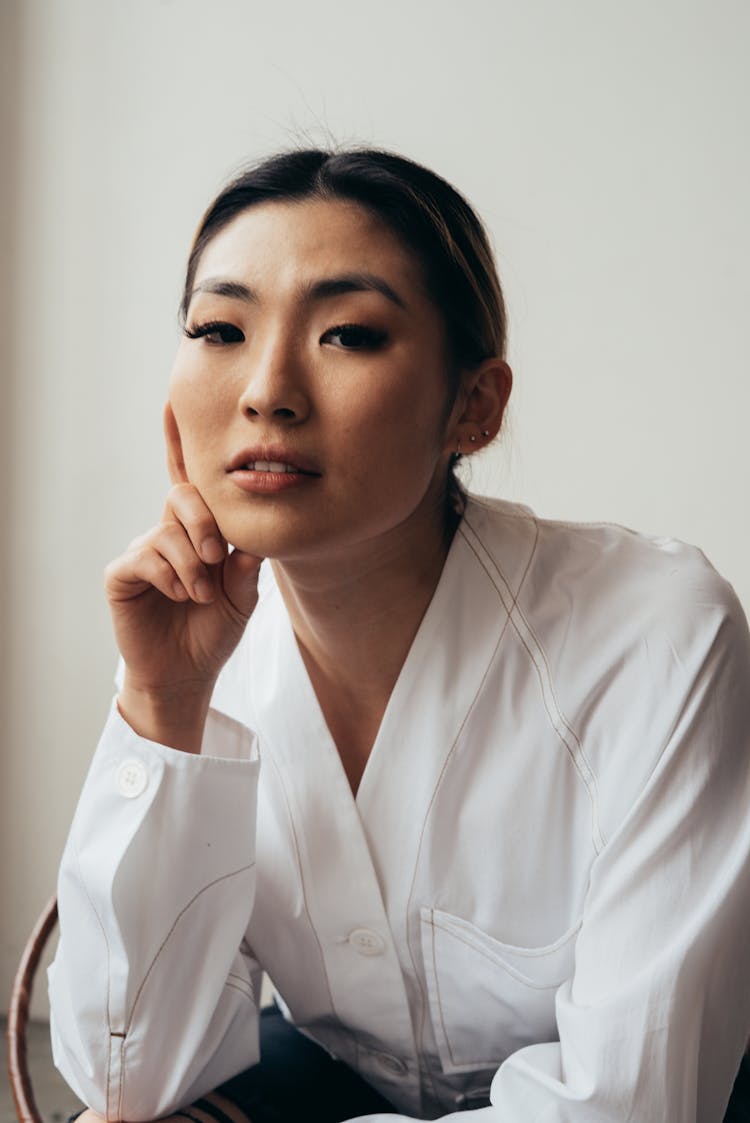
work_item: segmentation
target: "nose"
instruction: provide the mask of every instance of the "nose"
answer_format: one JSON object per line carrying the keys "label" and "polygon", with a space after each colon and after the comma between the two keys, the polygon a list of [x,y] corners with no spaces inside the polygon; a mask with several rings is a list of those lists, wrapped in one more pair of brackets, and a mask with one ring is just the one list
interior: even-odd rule
{"label": "nose", "polygon": [[280,339],[266,341],[262,349],[250,357],[250,369],[246,373],[246,380],[239,399],[239,409],[246,417],[297,423],[305,420],[310,412],[310,400],[299,358],[294,353],[293,348]]}

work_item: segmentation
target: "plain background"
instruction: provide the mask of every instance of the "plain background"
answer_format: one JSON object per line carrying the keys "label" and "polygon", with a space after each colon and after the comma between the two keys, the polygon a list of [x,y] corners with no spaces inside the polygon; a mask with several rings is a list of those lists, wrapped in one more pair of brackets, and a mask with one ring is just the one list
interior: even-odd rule
{"label": "plain background", "polygon": [[225,179],[247,161],[293,143],[365,143],[394,148],[436,169],[459,186],[483,215],[492,234],[508,299],[515,387],[506,442],[472,469],[474,489],[525,501],[546,517],[610,521],[699,543],[750,606],[750,541],[747,530],[750,393],[748,354],[750,153],[750,5],[740,0],[502,0],[261,3],[245,0],[0,0],[2,97],[0,181],[2,409],[2,767],[1,993],[4,997],[27,930],[54,885],[55,870],[82,780],[110,701],[115,654],[101,587],[103,566],[158,516],[166,486],[160,416],[178,332],[176,310],[187,247],[203,208]]}

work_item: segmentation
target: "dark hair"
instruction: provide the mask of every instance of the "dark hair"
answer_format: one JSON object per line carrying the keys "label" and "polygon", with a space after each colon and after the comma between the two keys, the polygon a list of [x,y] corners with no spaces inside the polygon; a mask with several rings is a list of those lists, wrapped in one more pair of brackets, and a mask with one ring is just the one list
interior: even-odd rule
{"label": "dark hair", "polygon": [[[195,275],[203,251],[214,236],[244,210],[266,201],[300,200],[305,198],[342,199],[356,202],[374,213],[412,250],[421,265],[427,290],[445,322],[453,405],[461,372],[476,367],[487,357],[506,357],[506,310],[492,252],[483,224],[465,199],[447,181],[417,163],[387,151],[359,148],[344,150],[299,150],[275,155],[241,173],[222,190],[202,217],[190,252],[180,310],[183,319],[187,316]],[[460,487],[451,472],[449,492],[455,502],[460,496]]]}

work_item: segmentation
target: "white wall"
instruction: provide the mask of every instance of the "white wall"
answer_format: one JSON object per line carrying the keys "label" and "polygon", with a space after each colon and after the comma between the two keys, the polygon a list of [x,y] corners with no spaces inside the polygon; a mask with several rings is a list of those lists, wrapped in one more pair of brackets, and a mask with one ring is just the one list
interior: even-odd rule
{"label": "white wall", "polygon": [[610,520],[699,542],[750,606],[750,541],[746,527],[750,374],[748,370],[750,107],[747,55],[750,9],[742,0],[486,0],[379,0],[378,4],[179,0],[8,0],[0,6],[14,113],[3,117],[2,233],[3,393],[3,744],[0,986],[4,995],[26,930],[54,883],[55,868],[80,784],[109,700],[114,653],[101,591],[101,568],[158,514],[166,482],[160,440],[160,412],[177,331],[175,313],[187,244],[204,205],[225,177],[248,159],[304,138],[381,144],[405,152],[454,180],[476,204],[492,229],[508,297],[516,384],[510,442],[474,470],[475,486],[527,501],[546,516]]}

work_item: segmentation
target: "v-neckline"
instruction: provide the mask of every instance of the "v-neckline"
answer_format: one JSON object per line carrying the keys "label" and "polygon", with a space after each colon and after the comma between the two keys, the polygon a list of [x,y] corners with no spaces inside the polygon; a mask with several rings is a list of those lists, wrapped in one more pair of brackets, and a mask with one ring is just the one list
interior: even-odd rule
{"label": "v-neckline", "polygon": [[435,606],[441,599],[442,590],[450,580],[450,574],[455,564],[455,553],[460,550],[456,543],[461,537],[460,523],[450,545],[438,580],[409,647],[385,707],[358,783],[356,792],[352,789],[345,767],[308,670],[288,613],[279,589],[274,582],[274,594],[279,600],[282,610],[286,639],[293,664],[294,678],[306,695],[306,706],[315,716],[315,725],[323,734],[326,744],[326,755],[334,758],[355,806],[359,811],[364,791],[373,783],[370,777],[379,770],[379,759],[384,753],[383,745],[389,741],[388,732],[393,711],[399,709],[401,696],[408,691],[408,683],[412,677],[411,667],[422,660],[421,652],[428,646],[425,637],[435,631],[437,614]]}
{"label": "v-neckline", "polygon": [[[266,579],[250,632],[245,665],[251,684],[248,718],[259,737],[262,787],[264,774],[282,784],[307,875],[321,892],[338,901],[342,876],[349,887],[358,886],[351,908],[376,886],[391,923],[405,910],[410,881],[403,873],[414,862],[436,793],[455,751],[460,751],[462,733],[490,665],[503,642],[511,609],[526,573],[535,542],[533,520],[515,518],[500,528],[480,505],[472,502],[453,540],[439,581],[393,687],[355,797],[308,674],[286,609],[275,581]],[[507,534],[513,541],[512,562],[503,578],[510,590],[508,596],[499,592],[504,586],[482,554],[481,540],[486,529],[500,556],[500,542]],[[337,870],[334,882],[329,886],[328,868]]]}

